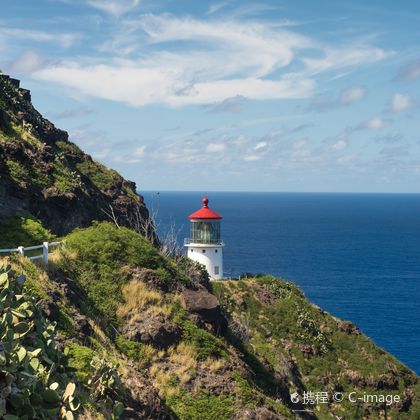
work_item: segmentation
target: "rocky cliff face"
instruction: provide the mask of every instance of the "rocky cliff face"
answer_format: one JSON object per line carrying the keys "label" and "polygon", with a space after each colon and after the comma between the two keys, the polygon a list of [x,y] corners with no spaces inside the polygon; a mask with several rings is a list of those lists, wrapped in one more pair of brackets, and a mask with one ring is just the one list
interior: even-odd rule
{"label": "rocky cliff face", "polygon": [[148,212],[141,197],[136,192],[135,183],[126,180],[115,171],[109,169],[92,159],[68,139],[68,133],[57,128],[40,114],[32,105],[30,91],[20,88],[20,82],[0,73],[0,219],[15,216],[32,216],[41,220],[44,225],[57,235],[63,235],[78,227],[89,226],[92,221],[109,219],[108,214],[112,212],[120,225],[129,226],[139,220],[148,218]]}

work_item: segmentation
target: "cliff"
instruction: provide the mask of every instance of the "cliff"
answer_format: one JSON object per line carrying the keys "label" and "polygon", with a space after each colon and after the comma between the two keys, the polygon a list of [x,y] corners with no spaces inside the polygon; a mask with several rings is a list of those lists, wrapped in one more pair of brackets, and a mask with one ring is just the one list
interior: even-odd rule
{"label": "cliff", "polygon": [[113,211],[115,217],[122,226],[130,226],[140,218],[148,219],[148,212],[141,197],[136,192],[135,183],[126,180],[115,171],[107,168],[94,160],[68,139],[68,133],[57,128],[40,114],[32,105],[30,91],[20,88],[20,82],[0,73],[0,219],[19,216],[31,216],[40,220],[45,227],[58,235],[66,234],[75,228],[90,225],[93,220],[105,220],[110,218],[106,215]]}

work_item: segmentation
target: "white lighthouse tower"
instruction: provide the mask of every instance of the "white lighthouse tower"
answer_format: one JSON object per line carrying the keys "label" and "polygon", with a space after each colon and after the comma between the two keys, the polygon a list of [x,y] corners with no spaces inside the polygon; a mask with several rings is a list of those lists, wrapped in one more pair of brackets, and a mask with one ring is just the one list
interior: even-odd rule
{"label": "white lighthouse tower", "polygon": [[203,207],[199,210],[189,216],[190,222],[190,238],[185,239],[185,245],[188,250],[188,257],[193,260],[205,266],[211,279],[218,280],[223,278],[223,249],[224,245],[221,239],[221,231],[220,226],[222,217],[207,206],[209,201],[206,197],[202,199]]}

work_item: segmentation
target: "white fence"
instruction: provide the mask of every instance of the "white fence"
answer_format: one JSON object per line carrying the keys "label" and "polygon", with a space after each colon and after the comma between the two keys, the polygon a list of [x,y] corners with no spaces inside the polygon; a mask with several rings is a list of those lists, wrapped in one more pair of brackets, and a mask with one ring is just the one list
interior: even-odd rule
{"label": "white fence", "polygon": [[31,255],[33,253],[29,251],[41,250],[40,254],[27,256],[31,260],[42,260],[46,264],[48,264],[50,249],[64,243],[60,241],[61,242],[43,242],[43,245],[38,245],[26,247],[20,246],[16,248],[6,249],[0,249],[0,257],[2,253],[3,254],[19,253],[20,255],[25,256],[25,252],[30,252]]}

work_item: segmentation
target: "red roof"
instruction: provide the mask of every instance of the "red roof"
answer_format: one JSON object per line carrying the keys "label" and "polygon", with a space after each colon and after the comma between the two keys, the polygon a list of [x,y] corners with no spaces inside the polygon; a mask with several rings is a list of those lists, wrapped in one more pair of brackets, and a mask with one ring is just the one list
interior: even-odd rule
{"label": "red roof", "polygon": [[203,207],[189,216],[189,219],[222,219],[222,216],[212,210],[208,207],[208,202],[209,202],[208,198],[203,198],[202,203],[203,201]]}

